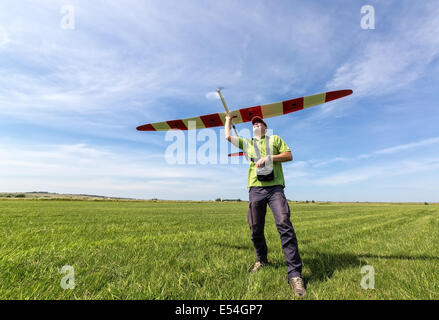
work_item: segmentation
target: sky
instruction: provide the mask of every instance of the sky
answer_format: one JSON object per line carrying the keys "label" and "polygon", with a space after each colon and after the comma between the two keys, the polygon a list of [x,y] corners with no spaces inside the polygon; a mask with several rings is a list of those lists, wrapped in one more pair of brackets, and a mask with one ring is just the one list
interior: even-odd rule
{"label": "sky", "polygon": [[[258,0],[246,1],[170,1],[14,1],[2,0],[0,4],[0,192],[19,192],[40,191],[151,199],[199,200],[236,199],[248,200],[247,177],[248,164],[243,158],[232,164],[226,153],[239,151],[225,142],[222,128],[181,133],[184,144],[183,162],[170,161],[167,156],[177,140],[176,132],[138,132],[135,128],[142,124],[190,117],[224,111],[214,92],[220,85],[230,110],[291,99],[331,90],[352,89],[354,93],[345,98],[287,115],[267,119],[268,127],[286,142],[292,151],[294,160],[283,164],[286,185],[285,194],[289,200],[439,202],[439,117],[437,98],[439,83],[439,8],[436,1],[347,1],[264,1]],[[250,133],[249,123],[237,125],[240,134]]]}

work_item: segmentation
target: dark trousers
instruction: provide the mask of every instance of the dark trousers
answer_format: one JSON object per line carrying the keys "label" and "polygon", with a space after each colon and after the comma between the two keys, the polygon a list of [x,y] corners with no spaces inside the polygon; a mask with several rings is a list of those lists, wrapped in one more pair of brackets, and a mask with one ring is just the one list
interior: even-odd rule
{"label": "dark trousers", "polygon": [[281,243],[287,265],[287,280],[292,277],[301,276],[302,268],[302,262],[299,253],[297,240],[294,229],[290,220],[290,209],[283,190],[283,186],[260,187],[251,187],[249,191],[249,207],[247,217],[251,232],[251,239],[255,249],[257,260],[263,262],[268,262],[267,257],[267,247],[264,235],[265,218],[268,203],[273,213],[277,229],[280,235]]}

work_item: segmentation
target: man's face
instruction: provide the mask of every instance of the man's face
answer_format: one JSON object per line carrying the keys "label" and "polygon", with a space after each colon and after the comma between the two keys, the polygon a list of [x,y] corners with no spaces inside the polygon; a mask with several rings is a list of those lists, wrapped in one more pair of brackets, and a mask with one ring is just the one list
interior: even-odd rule
{"label": "man's face", "polygon": [[266,126],[263,123],[259,122],[255,122],[253,125],[253,132],[255,136],[261,137],[265,134],[266,130]]}

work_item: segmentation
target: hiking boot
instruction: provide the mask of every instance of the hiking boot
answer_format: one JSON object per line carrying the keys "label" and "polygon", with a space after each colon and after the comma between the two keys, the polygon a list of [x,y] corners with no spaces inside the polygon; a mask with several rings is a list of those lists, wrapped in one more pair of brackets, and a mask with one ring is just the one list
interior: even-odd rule
{"label": "hiking boot", "polygon": [[300,277],[293,277],[289,279],[289,283],[291,287],[294,292],[296,297],[298,297],[302,298],[306,296],[306,291],[303,279]]}
{"label": "hiking boot", "polygon": [[250,270],[249,272],[253,274],[257,272],[267,264],[267,262],[265,262],[257,261],[254,265]]}

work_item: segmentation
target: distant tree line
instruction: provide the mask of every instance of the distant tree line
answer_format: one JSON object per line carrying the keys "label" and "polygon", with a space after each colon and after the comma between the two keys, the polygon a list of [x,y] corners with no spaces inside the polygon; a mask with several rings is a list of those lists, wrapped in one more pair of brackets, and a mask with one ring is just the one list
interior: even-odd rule
{"label": "distant tree line", "polygon": [[240,198],[236,199],[226,199],[216,198],[215,201],[218,202],[233,201],[237,202],[241,202],[242,200]]}
{"label": "distant tree line", "polygon": [[26,196],[25,194],[21,193],[17,194],[1,194],[0,197],[9,198],[25,198]]}

